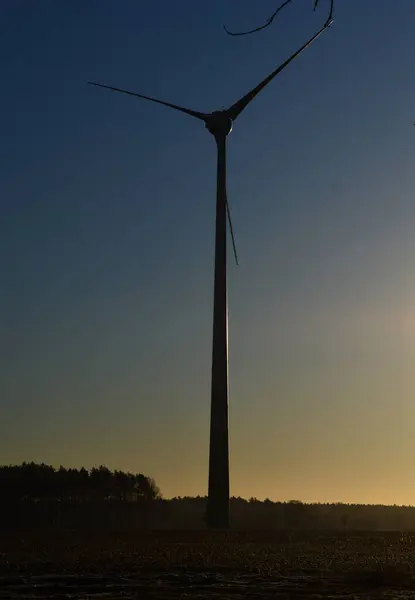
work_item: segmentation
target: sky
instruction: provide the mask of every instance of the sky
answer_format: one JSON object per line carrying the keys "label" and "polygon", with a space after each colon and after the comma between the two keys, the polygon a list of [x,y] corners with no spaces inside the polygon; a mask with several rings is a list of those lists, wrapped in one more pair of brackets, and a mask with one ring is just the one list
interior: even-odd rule
{"label": "sky", "polygon": [[[207,479],[212,329],[215,186],[215,143],[201,123],[166,108],[87,85],[92,80],[146,94],[202,111],[222,109],[233,103],[305,42],[324,22],[329,1],[323,0],[313,14],[313,0],[296,0],[264,32],[246,37],[228,37],[221,27],[248,28],[261,23],[277,6],[274,0],[161,1],[2,0],[0,12],[0,463],[31,461],[75,467],[100,465],[147,474],[155,479],[165,497],[207,494]],[[413,64],[414,1],[336,0],[335,24],[267,87],[239,118],[228,140],[228,191],[240,264],[236,267],[229,252],[229,333],[231,493],[236,496],[309,501],[415,504],[413,465],[415,443],[415,273],[412,260],[415,255],[415,78]]]}

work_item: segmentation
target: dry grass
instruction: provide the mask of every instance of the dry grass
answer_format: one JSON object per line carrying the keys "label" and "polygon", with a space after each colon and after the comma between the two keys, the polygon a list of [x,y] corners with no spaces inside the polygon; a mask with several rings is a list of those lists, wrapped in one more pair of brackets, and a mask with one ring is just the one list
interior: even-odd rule
{"label": "dry grass", "polygon": [[[386,594],[386,590],[415,590],[413,559],[415,548],[415,535],[402,535],[398,533],[342,535],[308,533],[291,535],[267,532],[229,533],[200,532],[170,532],[122,534],[81,535],[73,532],[17,535],[0,538],[0,575],[17,578],[28,583],[27,575],[68,574],[90,578],[88,585],[103,586],[116,581],[140,582],[141,597],[157,597],[149,593],[158,586],[171,598],[176,597],[172,590],[192,587],[199,589],[199,598],[215,596],[200,596],[200,589],[209,588],[212,593],[217,585],[223,590],[232,587],[243,597],[242,589],[270,591],[272,586],[274,597],[289,597],[294,590],[297,597],[332,597],[364,593],[365,598]],[[146,589],[149,595],[143,595]]]}

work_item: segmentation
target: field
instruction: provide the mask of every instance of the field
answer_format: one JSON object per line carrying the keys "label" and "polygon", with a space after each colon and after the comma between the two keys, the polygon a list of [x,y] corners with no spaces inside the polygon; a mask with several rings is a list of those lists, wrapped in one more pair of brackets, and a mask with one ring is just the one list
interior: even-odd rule
{"label": "field", "polygon": [[17,599],[119,599],[152,599],[173,600],[177,598],[202,600],[209,598],[237,600],[241,598],[286,600],[321,599],[415,598],[415,580],[413,576],[413,562],[415,558],[415,534],[386,533],[330,534],[312,533],[234,532],[226,533],[165,531],[152,533],[84,534],[72,532],[19,534],[2,536],[0,540],[0,598]]}

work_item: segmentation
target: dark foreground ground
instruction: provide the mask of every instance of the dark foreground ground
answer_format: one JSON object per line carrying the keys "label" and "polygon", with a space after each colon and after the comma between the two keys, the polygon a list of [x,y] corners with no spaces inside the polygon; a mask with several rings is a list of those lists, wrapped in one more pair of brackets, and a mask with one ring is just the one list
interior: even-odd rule
{"label": "dark foreground ground", "polygon": [[252,532],[219,534],[202,531],[198,532],[170,532],[122,534],[32,533],[0,536],[0,599],[76,600],[133,599],[188,600],[213,598],[237,600],[241,598],[287,600],[293,597],[297,600],[393,598],[403,600],[415,598],[415,534],[379,533],[337,535],[312,533],[285,534]]}

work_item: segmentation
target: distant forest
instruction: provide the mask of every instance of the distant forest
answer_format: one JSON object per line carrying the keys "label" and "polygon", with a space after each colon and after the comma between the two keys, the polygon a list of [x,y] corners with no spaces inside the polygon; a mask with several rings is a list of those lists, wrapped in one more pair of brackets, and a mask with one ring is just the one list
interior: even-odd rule
{"label": "distant forest", "polygon": [[[200,529],[205,527],[204,520],[206,497],[180,497],[167,500],[162,498],[161,492],[153,479],[144,475],[109,470],[105,465],[89,470],[84,468],[78,469],[55,468],[44,464],[36,464],[32,462],[14,466],[0,466],[0,530],[55,529],[97,529],[101,530],[146,529]],[[344,532],[377,530],[415,531],[415,507],[347,504],[306,504],[296,500],[288,502],[259,501],[255,498],[231,498],[231,523],[235,529],[286,530],[319,530]]]}

